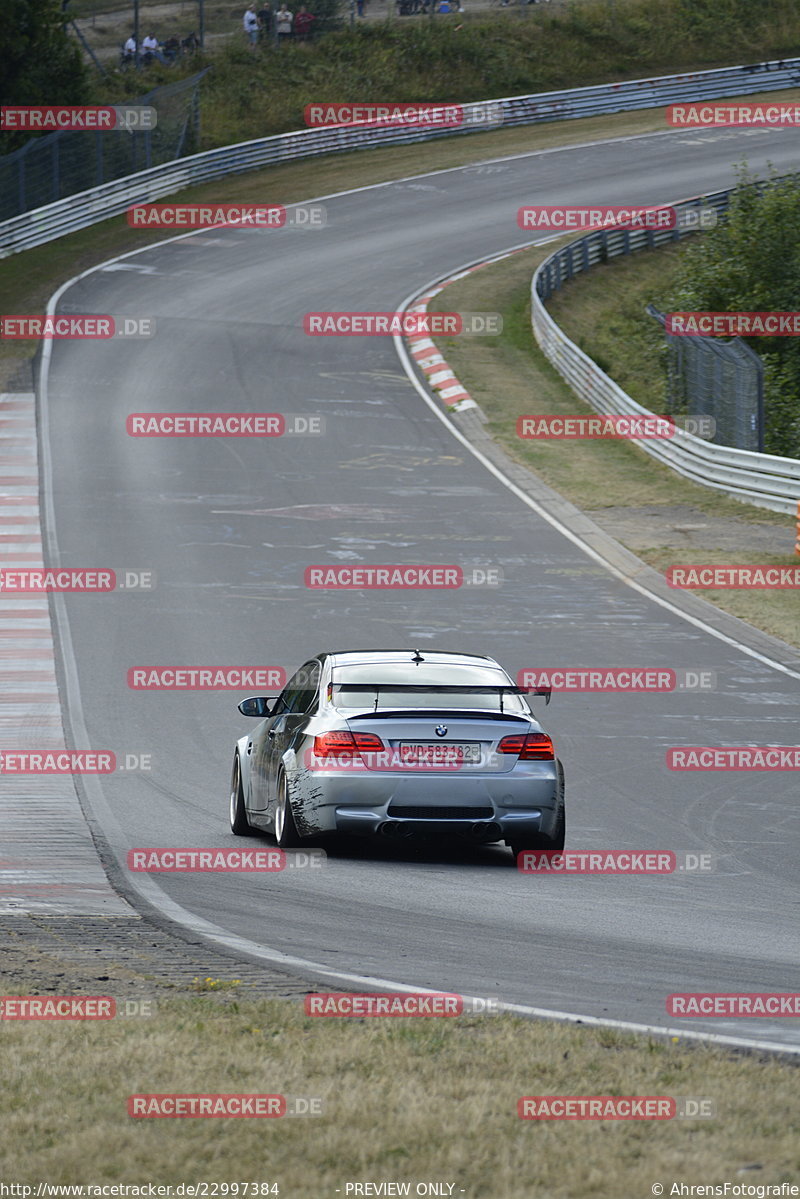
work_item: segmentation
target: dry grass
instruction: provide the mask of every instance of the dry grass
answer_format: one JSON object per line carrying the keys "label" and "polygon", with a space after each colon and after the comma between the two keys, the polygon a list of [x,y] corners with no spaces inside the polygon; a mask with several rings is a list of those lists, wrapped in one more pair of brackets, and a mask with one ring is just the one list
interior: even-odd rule
{"label": "dry grass", "polygon": [[[771,1184],[800,1179],[800,1143],[791,1128],[798,1106],[796,1065],[620,1036],[614,1032],[528,1022],[511,1017],[366,1021],[307,1019],[299,1004],[227,998],[224,1003],[207,996],[161,1002],[151,1019],[120,1019],[104,1024],[6,1023],[3,1027],[4,1084],[0,1100],[3,1140],[0,1174],[6,1181],[62,1183],[248,1181],[277,1181],[281,1195],[315,1199],[353,1181],[448,1181],[475,1199],[532,1196],[631,1199],[649,1194],[652,1182],[694,1181],[749,1179]],[[647,1094],[712,1098],[717,1118],[664,1122],[522,1122],[516,1115],[517,1099],[524,1094]],[[132,1120],[125,1110],[129,1093],[280,1093],[324,1099],[321,1117],[277,1120]]]}

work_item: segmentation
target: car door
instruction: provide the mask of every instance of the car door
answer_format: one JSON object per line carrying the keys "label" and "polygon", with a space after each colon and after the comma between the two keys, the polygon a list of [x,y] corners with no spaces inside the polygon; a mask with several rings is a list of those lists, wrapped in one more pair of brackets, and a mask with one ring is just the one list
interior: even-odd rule
{"label": "car door", "polygon": [[267,807],[271,806],[276,797],[278,773],[286,750],[294,743],[301,732],[310,712],[315,709],[320,673],[320,662],[312,659],[303,665],[289,681],[285,690],[285,703],[266,731],[265,744],[265,789],[268,796]]}
{"label": "car door", "polygon": [[272,709],[272,714],[259,726],[253,739],[250,777],[251,781],[248,809],[255,813],[265,813],[269,803],[269,763],[275,735],[273,729],[281,727],[281,719],[290,709],[295,690],[294,675],[281,692]]}

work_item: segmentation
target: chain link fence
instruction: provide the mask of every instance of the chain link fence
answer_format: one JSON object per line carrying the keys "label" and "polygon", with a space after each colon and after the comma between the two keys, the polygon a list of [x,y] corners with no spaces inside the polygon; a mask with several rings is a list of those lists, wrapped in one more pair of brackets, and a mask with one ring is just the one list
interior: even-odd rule
{"label": "chain link fence", "polygon": [[189,78],[157,88],[133,101],[124,101],[125,106],[136,105],[154,107],[157,111],[157,126],[152,130],[60,131],[33,138],[19,149],[0,158],[0,222],[97,186],[196,152],[199,148],[199,85],[209,67]]}
{"label": "chain link fence", "polygon": [[[712,440],[716,444],[758,452],[764,450],[764,367],[759,355],[739,338],[724,340],[719,338],[668,334],[665,330],[667,358],[668,408],[671,415],[711,416],[717,424]],[[665,328],[667,318],[650,303],[645,311]]]}

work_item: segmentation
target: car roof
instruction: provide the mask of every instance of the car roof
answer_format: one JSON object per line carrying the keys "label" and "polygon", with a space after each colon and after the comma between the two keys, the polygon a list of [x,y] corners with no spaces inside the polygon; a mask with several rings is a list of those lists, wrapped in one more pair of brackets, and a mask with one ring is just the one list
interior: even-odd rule
{"label": "car roof", "polygon": [[495,660],[483,655],[434,650],[420,650],[407,648],[399,650],[353,650],[332,652],[321,656],[327,658],[331,666],[339,667],[366,664],[397,664],[410,663],[416,660],[416,655],[420,655],[421,660],[439,665],[473,665],[503,670]]}

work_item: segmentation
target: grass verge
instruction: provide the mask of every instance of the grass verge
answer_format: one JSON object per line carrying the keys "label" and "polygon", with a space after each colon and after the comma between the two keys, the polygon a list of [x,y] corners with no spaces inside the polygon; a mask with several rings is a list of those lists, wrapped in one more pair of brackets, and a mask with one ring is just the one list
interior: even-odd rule
{"label": "grass verge", "polygon": [[[252,1182],[277,1184],[276,1194],[304,1199],[343,1192],[347,1182],[410,1182],[444,1182],[475,1199],[508,1199],[545,1194],[550,1199],[638,1199],[660,1181],[669,1195],[672,1179],[729,1180],[738,1176],[774,1184],[800,1180],[800,1154],[790,1126],[797,1107],[797,1063],[721,1050],[502,1016],[413,1019],[310,1019],[299,1001],[253,999],[232,979],[215,979],[204,995],[191,989],[154,1001],[150,1014],[95,1023],[6,1021],[3,1026],[0,1174],[19,1183],[155,1184]],[[714,1117],[653,1122],[530,1122],[517,1118],[517,1100],[524,1095],[660,1095],[711,1099]],[[281,1094],[323,1100],[320,1116],[276,1119],[133,1119],[126,1114],[129,1094]],[[71,993],[62,973],[57,984],[38,977],[24,993]],[[98,983],[74,992],[97,994]]]}
{"label": "grass verge", "polygon": [[[489,430],[513,458],[532,468],[543,479],[654,568],[662,571],[672,563],[764,563],[795,566],[793,518],[751,506],[682,479],[631,443],[610,441],[521,441],[516,434],[516,418],[525,414],[591,412],[554,370],[534,342],[530,326],[530,282],[534,269],[553,249],[552,245],[520,253],[449,286],[430,306],[440,311],[489,311],[502,313],[504,326],[501,337],[436,339],[452,369],[489,418]],[[642,308],[664,289],[675,251],[669,248],[614,260],[572,280],[552,301],[549,308],[566,332],[639,402],[663,412],[664,393],[659,374],[657,325],[652,335],[641,319]],[[724,610],[793,645],[800,647],[797,595],[791,591],[706,590],[699,593]]]}

